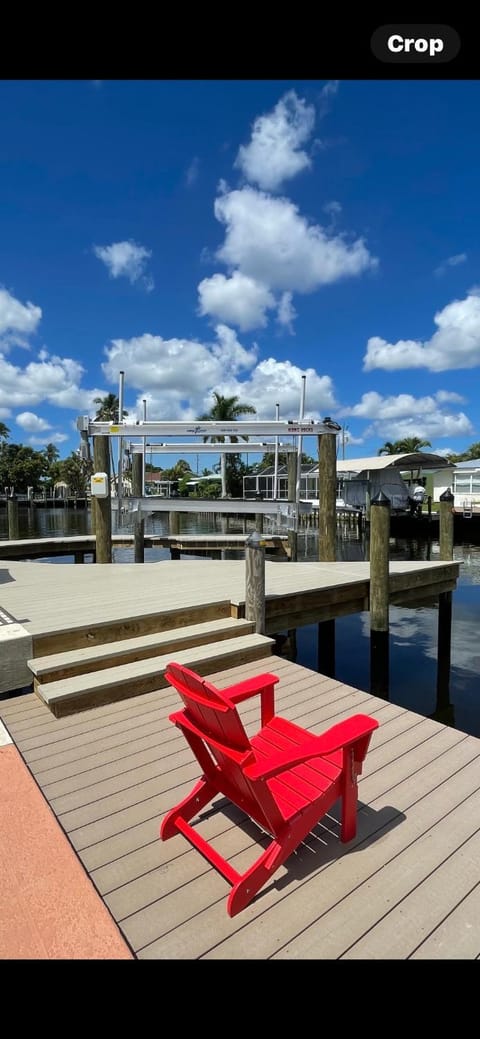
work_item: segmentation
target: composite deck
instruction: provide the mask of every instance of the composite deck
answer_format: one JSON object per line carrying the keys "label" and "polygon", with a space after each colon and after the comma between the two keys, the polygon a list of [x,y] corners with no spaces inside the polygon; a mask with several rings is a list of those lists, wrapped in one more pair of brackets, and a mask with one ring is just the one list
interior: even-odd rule
{"label": "composite deck", "polygon": [[[166,560],[141,564],[129,563],[74,565],[8,561],[0,564],[0,607],[7,611],[32,635],[103,623],[107,620],[132,619],[153,613],[229,601],[235,615],[241,615],[245,605],[245,560],[190,559],[177,561]],[[265,566],[267,632],[281,629],[286,614],[297,612],[303,623],[310,623],[306,615],[311,608],[319,618],[368,608],[370,566],[369,562],[278,562],[267,560]],[[459,573],[459,562],[391,561],[390,566],[390,599],[436,595],[445,586],[454,587]]]}
{"label": "composite deck", "polygon": [[[32,693],[0,700],[0,716],[133,954],[140,959],[474,959],[480,957],[480,740],[275,656],[208,676],[221,686],[269,669],[281,677],[276,690],[277,712],[317,733],[357,711],[375,716],[381,724],[374,734],[359,786],[358,833],[351,845],[340,845],[336,810],[320,823],[307,841],[244,912],[230,920],[225,907],[229,886],[180,835],[163,844],[157,837],[161,818],[192,786],[199,769],[183,737],[167,719],[180,702],[170,687],[58,720]],[[254,844],[262,836],[240,812],[219,799],[214,809],[202,812],[203,833],[240,869],[255,858]],[[258,704],[251,700],[242,706],[241,713],[249,732],[258,728]]]}

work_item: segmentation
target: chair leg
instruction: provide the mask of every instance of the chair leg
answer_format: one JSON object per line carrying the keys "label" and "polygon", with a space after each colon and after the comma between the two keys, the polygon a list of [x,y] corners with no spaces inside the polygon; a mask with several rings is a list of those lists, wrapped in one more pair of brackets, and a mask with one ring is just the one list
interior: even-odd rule
{"label": "chair leg", "polygon": [[253,899],[258,892],[274,874],[282,864],[292,853],[291,841],[287,839],[284,843],[280,843],[276,840],[272,840],[268,847],[249,869],[243,874],[238,882],[233,885],[232,890],[227,900],[227,911],[229,916],[233,917],[245,908]]}
{"label": "chair leg", "polygon": [[358,788],[353,749],[349,751],[348,759],[348,764],[344,772],[342,798],[341,825],[341,832],[340,836],[343,843],[349,842],[356,836],[357,822],[358,798]]}
{"label": "chair leg", "polygon": [[209,803],[218,791],[204,776],[196,784],[188,796],[167,813],[162,822],[160,829],[160,839],[167,840],[179,832],[176,825],[176,819],[181,818],[188,823],[205,805]]}

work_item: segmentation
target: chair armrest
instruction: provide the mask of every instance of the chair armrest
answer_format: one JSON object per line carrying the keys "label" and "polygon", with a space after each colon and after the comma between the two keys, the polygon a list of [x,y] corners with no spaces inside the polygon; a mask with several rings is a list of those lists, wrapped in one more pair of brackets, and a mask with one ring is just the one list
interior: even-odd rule
{"label": "chair armrest", "polygon": [[285,752],[280,752],[265,762],[261,762],[246,766],[244,770],[245,776],[252,780],[265,780],[305,762],[312,758],[328,755],[337,750],[352,747],[359,741],[363,741],[361,761],[365,755],[369,744],[365,741],[379,725],[377,720],[364,715],[358,714],[332,727],[323,734],[316,736],[307,735],[305,741]]}
{"label": "chair armrest", "polygon": [[233,685],[223,690],[224,695],[235,705],[255,695],[260,693],[261,699],[261,723],[263,727],[274,717],[274,687],[279,681],[279,677],[270,673],[264,673]]}

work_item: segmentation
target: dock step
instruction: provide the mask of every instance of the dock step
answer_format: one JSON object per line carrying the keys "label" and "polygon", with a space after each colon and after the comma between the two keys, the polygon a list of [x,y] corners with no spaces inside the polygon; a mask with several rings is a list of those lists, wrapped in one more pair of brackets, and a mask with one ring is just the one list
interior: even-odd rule
{"label": "dock step", "polygon": [[41,656],[105,644],[138,636],[172,630],[188,625],[232,616],[230,600],[222,599],[205,605],[191,606],[135,615],[112,617],[108,620],[85,625],[75,625],[74,617],[69,616],[61,627],[33,636],[33,657],[37,658]]}
{"label": "dock step", "polygon": [[[172,659],[172,652],[167,654],[135,661],[118,666],[74,676],[60,681],[38,684],[35,691],[41,700],[46,703],[56,717],[61,717],[83,710],[153,691],[166,686],[165,672],[168,664]],[[228,668],[261,658],[273,652],[274,640],[266,636],[252,633],[238,637],[199,646],[194,646],[175,652],[174,659],[203,675],[219,669]]]}
{"label": "dock step", "polygon": [[210,619],[197,624],[185,625],[171,630],[152,633],[87,647],[33,658],[28,661],[28,665],[34,677],[34,691],[40,681],[43,684],[148,658],[174,653],[192,646],[220,641],[252,633],[254,629],[254,622],[226,617],[217,619]]}

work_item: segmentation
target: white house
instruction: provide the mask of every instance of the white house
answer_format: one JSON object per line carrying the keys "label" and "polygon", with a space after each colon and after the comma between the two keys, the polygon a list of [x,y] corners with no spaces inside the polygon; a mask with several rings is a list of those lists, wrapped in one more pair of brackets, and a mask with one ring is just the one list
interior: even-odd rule
{"label": "white house", "polygon": [[437,501],[442,493],[449,488],[454,495],[454,508],[471,508],[476,505],[480,507],[480,458],[457,463],[448,470],[437,472],[434,476],[434,500]]}

